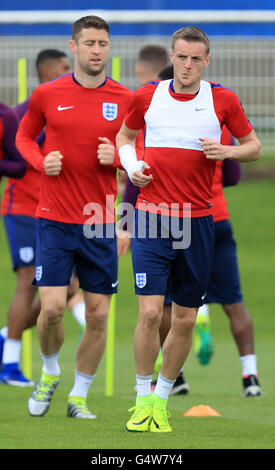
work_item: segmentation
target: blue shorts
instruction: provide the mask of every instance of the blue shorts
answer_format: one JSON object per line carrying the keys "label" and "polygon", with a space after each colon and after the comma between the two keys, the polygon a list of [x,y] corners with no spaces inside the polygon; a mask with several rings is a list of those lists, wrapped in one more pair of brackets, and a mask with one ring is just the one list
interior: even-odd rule
{"label": "blue shorts", "polygon": [[[175,247],[175,243],[181,239],[176,237],[171,229],[172,217],[154,216],[146,212],[136,210],[135,217],[135,235],[132,241],[132,256],[135,281],[135,293],[141,295],[165,295],[169,292],[173,301],[179,305],[187,307],[198,307],[203,305],[213,260],[214,240],[214,224],[212,216],[202,217],[189,219],[191,226],[191,244],[185,248]],[[177,219],[179,224],[179,232],[184,230],[184,219]],[[143,212],[143,217],[137,215]],[[152,232],[157,235],[152,236]]]}
{"label": "blue shorts", "polygon": [[13,264],[13,271],[20,267],[24,267],[35,266],[36,241],[37,231],[37,219],[28,216],[18,215],[5,215],[3,218]]}
{"label": "blue shorts", "polygon": [[232,225],[229,220],[226,220],[215,223],[215,242],[214,263],[211,271],[210,282],[207,291],[206,303],[230,304],[238,302],[242,302],[243,301],[240,282],[240,277],[237,258],[237,250],[235,241],[233,237]]}
{"label": "blue shorts", "polygon": [[[232,226],[229,220],[225,220],[215,223],[215,248],[213,261],[213,265],[211,271],[209,284],[207,288],[207,294],[205,299],[205,303],[215,303],[223,305],[236,303],[243,301],[240,282],[240,277],[238,265],[236,244],[233,235]],[[165,299],[165,304],[169,305],[171,303],[171,299],[169,295]]]}
{"label": "blue shorts", "polygon": [[75,267],[79,282],[80,288],[89,292],[105,294],[111,294],[117,292],[118,280],[117,244],[114,227],[114,224],[108,224],[108,234],[112,233],[114,236],[106,236],[106,230],[107,224],[102,226],[102,236],[91,238],[85,237],[83,231],[83,225],[79,224],[70,224],[39,218],[38,223],[37,250],[36,259],[36,271],[35,284],[39,286],[69,286],[72,273]]}

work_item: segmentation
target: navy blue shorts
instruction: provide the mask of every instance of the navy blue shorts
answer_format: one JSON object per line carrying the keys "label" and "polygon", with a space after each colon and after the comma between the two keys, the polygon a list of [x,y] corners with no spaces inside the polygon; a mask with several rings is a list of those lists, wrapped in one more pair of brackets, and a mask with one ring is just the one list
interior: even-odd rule
{"label": "navy blue shorts", "polygon": [[[132,256],[135,281],[135,292],[139,295],[165,295],[169,292],[173,301],[179,305],[189,307],[198,307],[203,305],[213,260],[214,240],[214,224],[212,216],[202,217],[189,219],[191,231],[191,244],[185,248],[179,248],[174,244],[181,240],[171,229],[172,218],[151,214],[144,211],[135,210],[135,235],[132,241]],[[188,237],[185,233],[184,219],[177,219],[179,226],[179,232],[183,233],[187,242]]]}
{"label": "navy blue shorts", "polygon": [[[215,223],[215,248],[213,261],[213,265],[211,271],[209,284],[207,288],[207,294],[205,299],[205,303],[215,303],[223,305],[236,303],[243,301],[237,257],[237,250],[235,241],[233,237],[232,225],[229,220],[226,220]],[[171,299],[169,295],[165,299],[165,304],[171,304]]]}
{"label": "navy blue shorts", "polygon": [[[85,291],[104,294],[111,294],[117,292],[118,280],[117,245],[115,232],[113,224],[102,225],[102,236],[91,238],[84,236],[82,224],[70,224],[39,218],[38,223],[37,249],[36,260],[36,271],[35,284],[39,286],[65,286],[69,285],[72,272],[75,268],[80,287]],[[109,234],[106,236],[106,226]]]}
{"label": "navy blue shorts", "polygon": [[20,267],[24,267],[35,266],[36,241],[37,231],[37,219],[28,216],[18,215],[7,215],[3,217],[13,265],[13,271]]}
{"label": "navy blue shorts", "polygon": [[206,299],[207,303],[230,304],[243,301],[240,282],[240,277],[237,258],[237,250],[235,241],[233,237],[233,233],[232,226],[229,220],[226,220],[215,223],[215,242],[214,263],[211,271],[210,282],[207,291],[207,295]]}

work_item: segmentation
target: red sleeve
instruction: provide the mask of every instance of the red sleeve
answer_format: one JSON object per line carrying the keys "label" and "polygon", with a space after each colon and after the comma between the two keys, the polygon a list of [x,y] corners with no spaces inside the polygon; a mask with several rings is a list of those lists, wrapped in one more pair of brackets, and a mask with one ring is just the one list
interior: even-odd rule
{"label": "red sleeve", "polygon": [[224,145],[234,145],[234,139],[232,135],[225,125],[222,128],[221,140],[221,144]]}
{"label": "red sleeve", "polygon": [[33,93],[30,99],[28,110],[20,122],[16,138],[16,146],[24,158],[38,171],[43,171],[43,163],[44,157],[36,141],[36,137],[40,134],[45,125],[45,118],[43,108],[43,94],[39,86]]}
{"label": "red sleeve", "polygon": [[143,128],[145,124],[144,116],[151,102],[151,100],[158,83],[153,82],[140,88],[135,92],[132,99],[127,111],[125,119],[125,123],[128,128],[134,130],[138,130]]}
{"label": "red sleeve", "polygon": [[137,160],[143,160],[144,158],[144,133],[142,129],[138,134],[136,138],[136,148]]}
{"label": "red sleeve", "polygon": [[214,105],[216,113],[217,114],[222,125],[225,124],[234,137],[238,139],[244,137],[252,132],[253,127],[246,116],[245,112],[236,94],[231,90],[223,87],[219,85],[214,84],[212,89],[213,93]]}

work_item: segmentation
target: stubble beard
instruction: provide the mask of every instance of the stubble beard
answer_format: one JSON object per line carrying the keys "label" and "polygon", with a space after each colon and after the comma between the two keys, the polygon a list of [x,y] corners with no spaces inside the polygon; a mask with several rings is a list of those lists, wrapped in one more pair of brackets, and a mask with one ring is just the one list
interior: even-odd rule
{"label": "stubble beard", "polygon": [[106,64],[104,63],[98,68],[93,68],[89,65],[88,64],[84,66],[81,67],[83,70],[87,75],[95,77],[99,75],[105,68]]}

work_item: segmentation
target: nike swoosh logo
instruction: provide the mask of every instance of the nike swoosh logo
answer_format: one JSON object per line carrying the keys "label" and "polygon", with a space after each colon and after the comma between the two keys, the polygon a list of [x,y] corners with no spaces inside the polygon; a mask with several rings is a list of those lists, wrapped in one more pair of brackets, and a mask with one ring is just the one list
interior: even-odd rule
{"label": "nike swoosh logo", "polygon": [[159,426],[153,417],[152,419],[156,427],[159,429]]}
{"label": "nike swoosh logo", "polygon": [[150,417],[148,416],[139,422],[133,422],[133,425],[140,425],[147,421]]}
{"label": "nike swoosh logo", "polygon": [[116,283],[112,283],[112,288],[114,288],[118,285],[118,281],[114,282]]}
{"label": "nike swoosh logo", "polygon": [[208,108],[195,108],[196,111],[201,111],[206,109]]}
{"label": "nike swoosh logo", "polygon": [[62,108],[60,104],[57,109],[59,111],[61,111],[69,109],[74,108],[74,106],[63,107]]}

